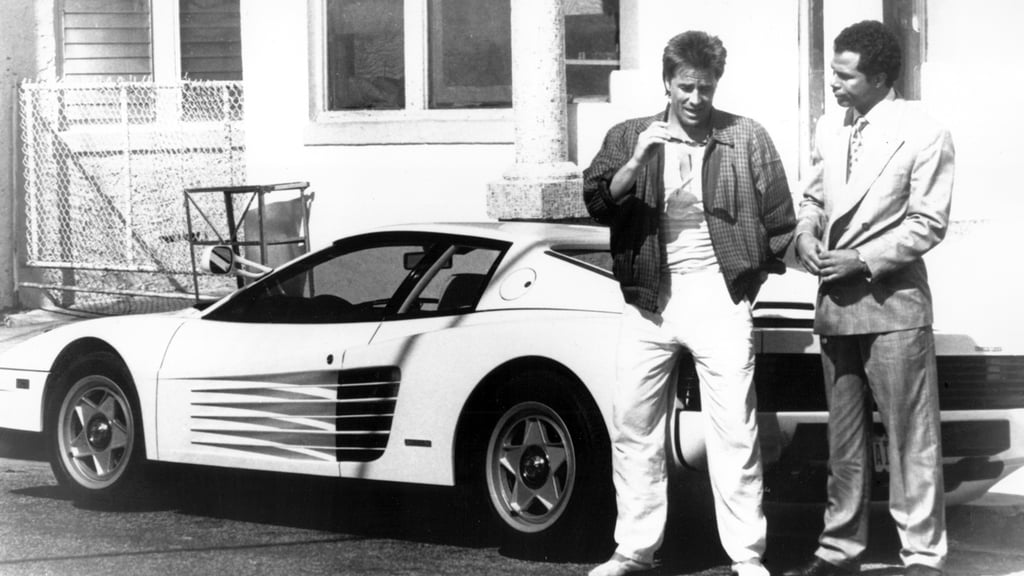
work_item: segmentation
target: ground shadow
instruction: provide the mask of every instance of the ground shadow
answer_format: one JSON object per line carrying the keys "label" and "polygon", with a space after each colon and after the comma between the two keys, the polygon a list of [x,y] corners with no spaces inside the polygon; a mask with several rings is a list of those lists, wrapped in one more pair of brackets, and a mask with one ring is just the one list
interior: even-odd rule
{"label": "ground shadow", "polygon": [[0,458],[35,461],[46,461],[46,456],[44,438],[42,434],[8,429],[1,429],[0,434]]}
{"label": "ground shadow", "polygon": [[482,521],[459,514],[458,492],[450,488],[325,478],[296,475],[182,466],[175,469],[169,479],[175,488],[163,492],[161,500],[173,505],[179,513],[324,531],[349,533],[366,537],[385,538],[473,547],[496,545],[495,535]]}

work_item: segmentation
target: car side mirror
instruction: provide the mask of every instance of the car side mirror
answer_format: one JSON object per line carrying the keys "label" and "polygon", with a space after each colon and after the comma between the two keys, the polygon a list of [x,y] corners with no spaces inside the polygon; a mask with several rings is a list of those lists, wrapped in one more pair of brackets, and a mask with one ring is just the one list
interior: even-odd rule
{"label": "car side mirror", "polygon": [[249,260],[235,253],[231,247],[226,245],[215,245],[209,247],[204,251],[203,256],[200,260],[200,267],[205,272],[217,275],[223,275],[232,274],[248,278],[258,278],[273,270],[273,268]]}

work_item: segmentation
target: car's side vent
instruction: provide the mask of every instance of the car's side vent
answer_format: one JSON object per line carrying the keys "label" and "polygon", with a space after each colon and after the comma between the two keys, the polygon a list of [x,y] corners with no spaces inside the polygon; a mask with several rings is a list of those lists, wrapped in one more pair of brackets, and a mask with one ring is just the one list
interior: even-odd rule
{"label": "car's side vent", "polygon": [[[221,384],[207,381],[193,389],[191,424],[194,444],[244,452],[265,457],[298,460],[348,461],[367,462],[379,458],[386,450],[392,426],[400,382],[400,369],[388,366],[312,375],[265,375],[244,383],[235,380]],[[336,382],[324,382],[323,377],[336,375]]]}
{"label": "car's side vent", "polygon": [[337,391],[336,420],[336,452],[338,461],[369,461],[379,458],[385,450],[389,437],[397,402],[401,374],[399,367],[378,367],[344,371],[339,374],[339,385]]}

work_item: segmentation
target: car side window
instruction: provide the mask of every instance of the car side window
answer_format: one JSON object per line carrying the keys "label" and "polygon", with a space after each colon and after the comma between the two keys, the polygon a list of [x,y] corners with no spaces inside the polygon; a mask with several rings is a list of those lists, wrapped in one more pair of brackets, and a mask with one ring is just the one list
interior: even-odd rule
{"label": "car side window", "polygon": [[388,243],[357,247],[310,260],[271,276],[250,287],[208,318],[244,322],[311,324],[378,321],[385,316],[393,299],[408,278],[413,277],[414,271],[408,267],[408,254],[429,252],[431,246],[418,243]]}
{"label": "car side window", "polygon": [[403,313],[415,314],[419,313],[432,314],[437,313],[442,314],[463,313],[474,309],[484,289],[492,271],[502,252],[498,249],[456,244],[449,247],[433,268],[433,275],[425,278],[418,291],[411,294],[407,306],[403,307]]}

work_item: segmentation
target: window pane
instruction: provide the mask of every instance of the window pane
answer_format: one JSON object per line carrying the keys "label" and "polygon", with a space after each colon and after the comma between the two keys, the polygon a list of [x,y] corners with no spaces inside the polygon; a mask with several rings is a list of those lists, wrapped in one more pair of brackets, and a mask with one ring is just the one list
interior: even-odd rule
{"label": "window pane", "polygon": [[179,12],[181,47],[181,71],[183,79],[217,80],[228,81],[242,79],[242,69],[239,0],[179,0]]}
{"label": "window pane", "polygon": [[314,270],[312,290],[307,295],[312,298],[330,296],[342,299],[353,307],[352,313],[362,318],[363,313],[375,313],[378,317],[383,315],[385,306],[410,272],[403,267],[404,255],[411,252],[425,250],[421,245],[402,245],[400,246],[377,246],[348,253],[321,264]]}
{"label": "window pane", "polygon": [[60,4],[60,25],[62,36],[61,71],[64,78],[91,81],[99,81],[121,79],[138,79],[152,74],[150,0],[64,0]]}
{"label": "window pane", "polygon": [[510,107],[512,102],[511,69],[510,0],[431,0],[429,7],[430,83],[429,108],[480,107]]}
{"label": "window pane", "polygon": [[328,110],[381,109],[400,109],[405,107],[404,80],[404,41],[403,0],[327,0],[326,9]]}
{"label": "window pane", "polygon": [[609,79],[611,71],[619,69],[617,6],[604,7],[608,0],[577,0],[567,4],[565,20],[566,72],[567,92],[570,100],[593,99],[606,100],[609,94]]}
{"label": "window pane", "polygon": [[382,319],[392,298],[410,273],[405,267],[405,256],[412,253],[425,253],[430,247],[419,244],[385,244],[368,246],[358,246],[332,256],[326,253],[295,265],[246,288],[244,292],[208,317],[213,320],[271,323],[335,323],[377,321]]}
{"label": "window pane", "polygon": [[906,2],[908,1],[883,0],[883,20],[897,35],[900,41],[902,56],[902,68],[894,86],[899,94],[909,100],[919,100],[921,95],[921,68],[925,58],[924,47],[925,29],[928,23],[925,14],[925,3],[921,0]]}
{"label": "window pane", "polygon": [[447,261],[429,281],[419,296],[415,312],[422,313],[436,312],[443,313],[460,313],[473,309],[485,287],[486,281],[492,268],[501,254],[500,250],[487,248],[476,248],[469,246],[457,245],[454,252]]}

